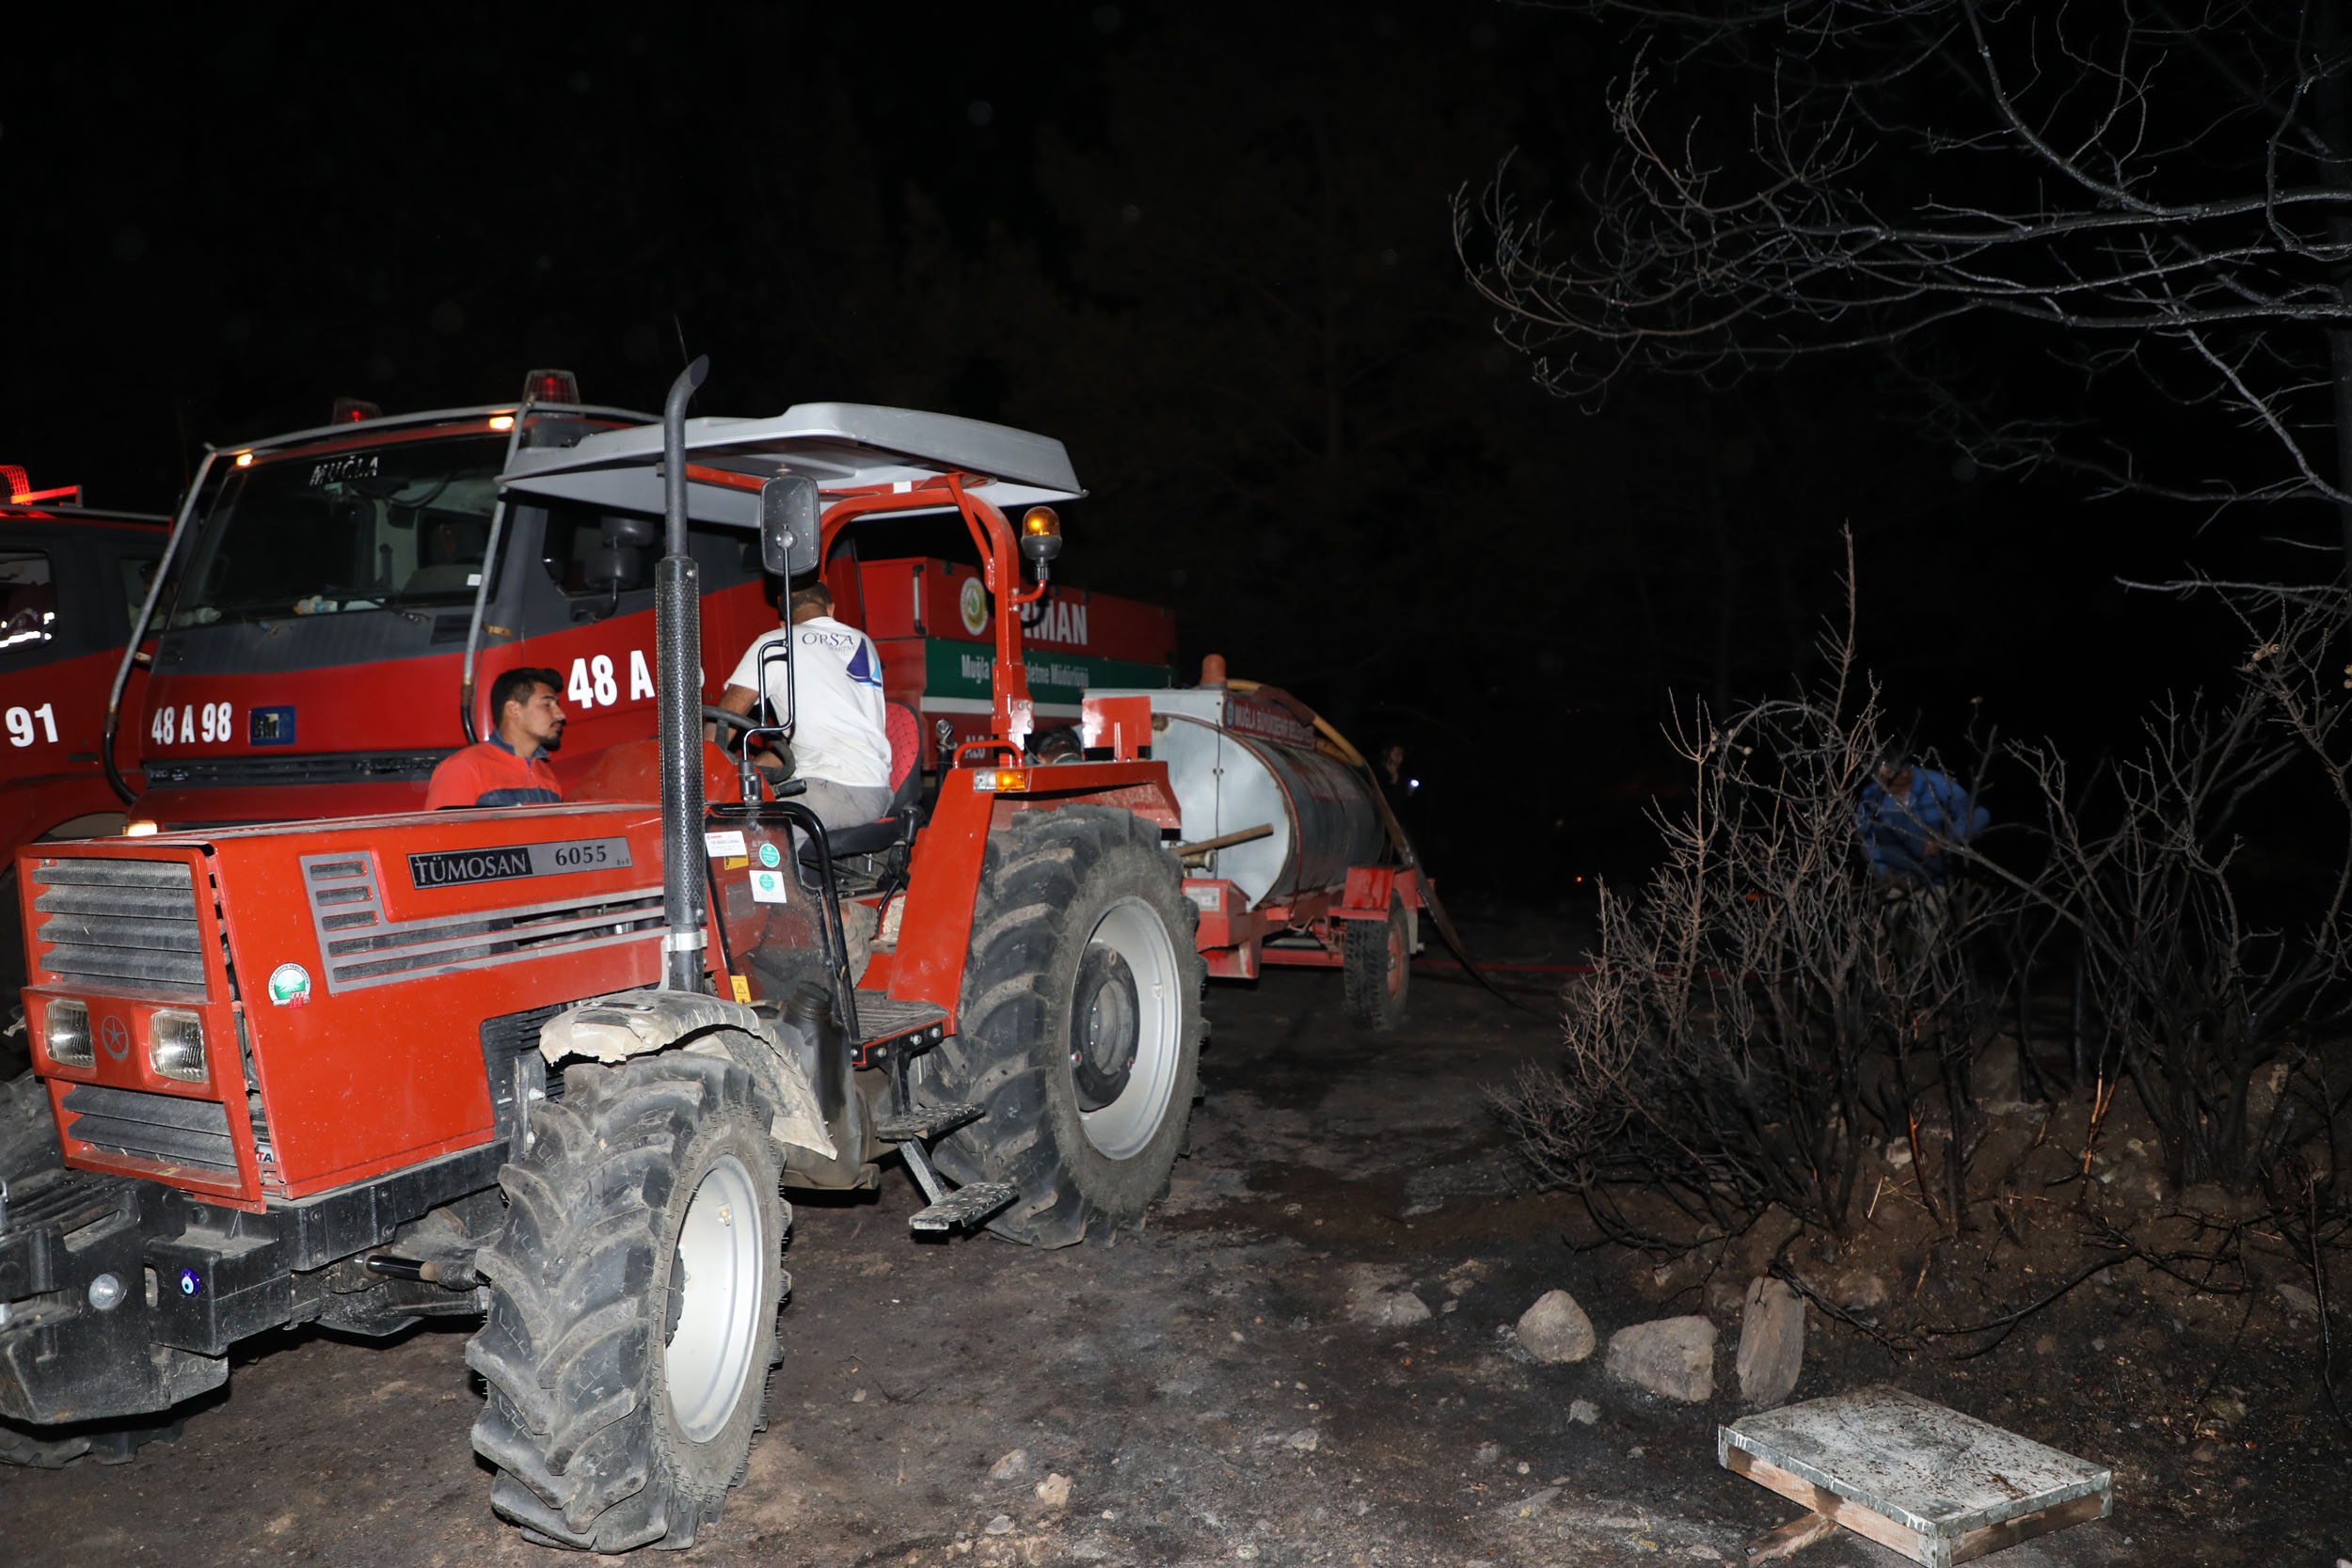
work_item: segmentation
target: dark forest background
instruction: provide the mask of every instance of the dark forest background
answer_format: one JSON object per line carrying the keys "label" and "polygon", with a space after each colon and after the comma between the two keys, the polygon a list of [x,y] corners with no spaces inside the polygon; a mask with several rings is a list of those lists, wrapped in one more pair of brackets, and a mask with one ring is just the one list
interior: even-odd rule
{"label": "dark forest background", "polygon": [[[1628,380],[1596,408],[1548,396],[1464,278],[1449,206],[1515,151],[1514,188],[1572,214],[1629,47],[1595,21],[1468,0],[1391,8],[1183,5],[819,8],[160,13],[139,26],[19,20],[0,120],[0,178],[13,218],[0,259],[0,457],[105,505],[167,508],[202,447],[317,423],[339,394],[406,410],[511,398],[533,365],[574,369],[589,400],[653,409],[686,353],[713,356],[697,411],[760,415],[819,398],[909,404],[1023,425],[1064,439],[1091,495],[1070,516],[1069,580],[1175,607],[1187,667],[1214,649],[1240,673],[1295,688],[1366,747],[1404,741],[1433,866],[1460,884],[1555,896],[1574,876],[1640,859],[1639,811],[1675,777],[1657,733],[1673,704],[1775,692],[1812,673],[1853,532],[1863,657],[1919,741],[1953,747],[1973,720],[2094,752],[2121,736],[2151,692],[2226,672],[2233,629],[2118,578],[2312,574],[2249,519],[1983,473],[1946,441],[1893,364],[1857,356],[1720,386]],[[2048,360],[1991,332],[1961,346],[1978,387],[2049,376]],[[2132,408],[2085,410],[2128,441]]]}

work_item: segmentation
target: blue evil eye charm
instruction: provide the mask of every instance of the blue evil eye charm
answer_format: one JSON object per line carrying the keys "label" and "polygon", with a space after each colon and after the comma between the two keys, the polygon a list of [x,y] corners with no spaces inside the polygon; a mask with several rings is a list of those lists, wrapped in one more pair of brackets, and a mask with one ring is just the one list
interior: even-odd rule
{"label": "blue evil eye charm", "polygon": [[201,1276],[194,1268],[184,1268],[179,1272],[178,1282],[179,1290],[183,1295],[192,1297],[200,1293],[204,1285]]}

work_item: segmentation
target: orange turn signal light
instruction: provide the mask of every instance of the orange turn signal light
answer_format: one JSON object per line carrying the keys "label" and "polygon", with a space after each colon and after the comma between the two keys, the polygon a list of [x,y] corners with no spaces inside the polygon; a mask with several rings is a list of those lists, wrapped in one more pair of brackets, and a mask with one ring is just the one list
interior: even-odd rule
{"label": "orange turn signal light", "polygon": [[975,771],[974,787],[976,791],[1002,793],[1026,791],[1029,784],[1029,775],[1026,769],[997,769],[982,768]]}

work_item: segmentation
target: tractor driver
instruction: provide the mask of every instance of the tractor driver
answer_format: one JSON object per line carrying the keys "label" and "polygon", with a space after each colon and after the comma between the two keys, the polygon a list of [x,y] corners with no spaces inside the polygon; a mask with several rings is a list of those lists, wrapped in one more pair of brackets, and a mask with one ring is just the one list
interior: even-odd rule
{"label": "tractor driver", "polygon": [[[820,581],[793,592],[788,600],[789,624],[754,641],[728,679],[718,705],[731,712],[749,715],[758,701],[761,654],[788,636],[795,640],[791,651],[794,777],[807,782],[801,799],[829,832],[874,821],[890,811],[894,796],[881,661],[874,643],[861,631],[833,618],[834,600]],[[766,695],[772,712],[783,713],[783,663],[771,666]]]}
{"label": "tractor driver", "polygon": [[560,740],[566,718],[556,697],[563,678],[552,669],[515,668],[499,674],[491,689],[491,709],[498,717],[497,728],[487,739],[454,752],[437,767],[428,784],[427,810],[485,806],[496,807],[560,802],[561,786],[545,755]]}

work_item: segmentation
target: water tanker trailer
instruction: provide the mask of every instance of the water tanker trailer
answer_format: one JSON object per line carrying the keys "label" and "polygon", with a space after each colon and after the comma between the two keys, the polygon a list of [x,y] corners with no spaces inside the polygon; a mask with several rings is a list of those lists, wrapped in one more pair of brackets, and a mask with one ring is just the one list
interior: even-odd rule
{"label": "water tanker trailer", "polygon": [[1342,969],[1349,1017],[1374,1030],[1391,1029],[1403,1015],[1425,893],[1422,878],[1360,759],[1335,736],[1319,733],[1316,715],[1295,698],[1272,687],[1224,680],[1220,660],[1211,657],[1201,685],[1188,689],[1089,691],[1083,708],[1086,744],[1120,752],[1133,749],[1166,766],[1181,816],[1179,853],[1186,870],[1184,892],[1200,912],[1197,939],[1212,978],[1255,979],[1266,964]]}

